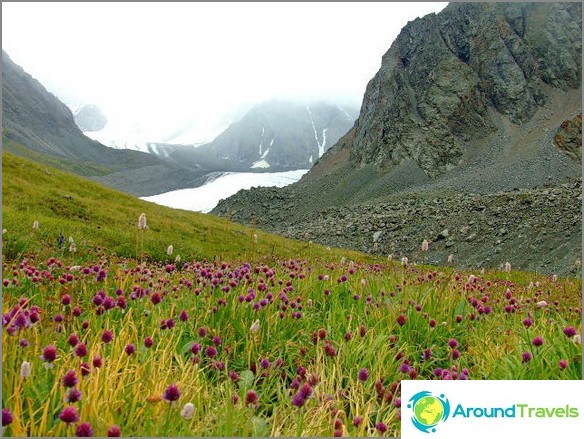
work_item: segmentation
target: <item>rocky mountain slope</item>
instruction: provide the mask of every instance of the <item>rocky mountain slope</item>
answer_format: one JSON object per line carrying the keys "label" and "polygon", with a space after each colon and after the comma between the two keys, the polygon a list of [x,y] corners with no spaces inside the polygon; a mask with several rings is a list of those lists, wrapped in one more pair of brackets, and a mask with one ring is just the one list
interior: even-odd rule
{"label": "rocky mountain slope", "polygon": [[[368,84],[359,117],[350,131],[323,156],[300,182],[287,188],[241,192],[219,204],[213,213],[230,216],[235,220],[250,224],[253,218],[268,229],[300,238],[308,234],[314,241],[405,256],[412,255],[424,239],[434,239],[442,229],[459,230],[471,221],[482,224],[482,218],[471,206],[484,206],[484,212],[499,212],[488,227],[498,231],[498,224],[513,222],[527,231],[537,227],[539,242],[517,228],[507,228],[506,242],[530,241],[530,247],[497,245],[498,238],[472,240],[472,245],[453,245],[447,249],[462,266],[493,266],[506,259],[516,266],[533,270],[569,272],[581,257],[581,3],[452,3],[441,12],[408,23],[382,59],[381,69]],[[377,225],[367,213],[381,209],[406,220],[405,224],[382,221]],[[549,262],[550,247],[563,250],[565,257]],[[565,212],[566,224],[555,222],[549,212]],[[447,208],[435,216],[434,200],[443,200]],[[373,229],[386,238],[373,245],[371,234]],[[350,224],[338,220],[345,211],[351,216]],[[445,255],[431,252],[426,258],[437,261]],[[458,206],[471,208],[469,219]],[[508,207],[501,206],[499,199],[508,199]],[[533,200],[523,205],[525,197]]]}

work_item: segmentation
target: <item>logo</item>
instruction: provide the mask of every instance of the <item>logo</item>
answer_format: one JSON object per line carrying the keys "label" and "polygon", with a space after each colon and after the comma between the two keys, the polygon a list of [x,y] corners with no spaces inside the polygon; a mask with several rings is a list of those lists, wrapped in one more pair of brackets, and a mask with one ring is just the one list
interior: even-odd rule
{"label": "logo", "polygon": [[450,413],[450,404],[447,398],[442,394],[438,397],[433,395],[428,391],[422,391],[415,394],[409,401],[407,407],[412,409],[412,423],[417,429],[425,433],[436,432],[436,425],[447,420]]}

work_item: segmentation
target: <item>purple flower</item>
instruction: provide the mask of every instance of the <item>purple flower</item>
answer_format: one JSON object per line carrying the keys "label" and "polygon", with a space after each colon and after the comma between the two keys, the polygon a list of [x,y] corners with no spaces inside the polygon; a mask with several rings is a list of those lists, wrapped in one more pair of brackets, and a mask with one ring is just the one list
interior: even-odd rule
{"label": "purple flower", "polygon": [[523,325],[527,328],[531,327],[532,323],[531,317],[530,319],[529,317],[523,320]]}
{"label": "purple flower", "polygon": [[403,362],[399,368],[399,371],[403,373],[409,373],[411,369],[411,367],[407,362]]}
{"label": "purple flower", "polygon": [[65,387],[74,387],[79,381],[79,380],[74,370],[68,370],[63,377],[62,382]]}
{"label": "purple flower", "polygon": [[567,360],[563,359],[559,361],[559,365],[560,369],[567,369],[565,368],[569,365],[568,364]]}
{"label": "purple flower", "polygon": [[180,392],[177,385],[175,384],[171,384],[166,388],[164,392],[163,399],[164,399],[169,402],[173,402],[178,400],[180,396]]}
{"label": "purple flower", "polygon": [[292,398],[292,404],[295,406],[300,408],[301,407],[305,404],[306,399],[300,393],[296,393]]}
{"label": "purple flower", "polygon": [[96,355],[93,359],[93,365],[95,368],[99,368],[102,367],[103,363],[103,360],[101,356]]}
{"label": "purple flower", "polygon": [[386,424],[382,422],[378,422],[376,425],[376,429],[382,434],[386,432],[388,428]]}
{"label": "purple flower", "polygon": [[202,327],[198,329],[198,335],[201,337],[205,337],[207,335],[207,331],[205,327]]}
{"label": "purple flower", "polygon": [[367,380],[369,377],[369,373],[368,369],[364,368],[362,368],[358,373],[358,379],[363,382]]}
{"label": "purple flower", "polygon": [[45,347],[41,358],[45,361],[49,363],[50,363],[54,362],[57,357],[57,350],[55,346],[51,345],[50,345],[46,347]]}
{"label": "purple flower", "polygon": [[23,338],[19,341],[19,346],[24,348],[29,346],[29,343],[27,339]]}
{"label": "purple flower", "polygon": [[457,340],[455,339],[450,339],[448,342],[449,347],[453,348],[452,349],[456,348],[459,344]]}
{"label": "purple flower", "polygon": [[108,330],[104,330],[101,337],[103,343],[107,344],[111,342],[112,341],[114,336],[112,331]]}
{"label": "purple flower", "polygon": [[92,437],[93,435],[93,430],[89,422],[81,422],[83,423],[79,424],[76,430],[76,436],[79,437]]}
{"label": "purple flower", "polygon": [[358,426],[363,422],[363,418],[360,416],[355,416],[355,418],[353,420],[353,424],[354,426]]}
{"label": "purple flower", "polygon": [[566,336],[570,338],[577,334],[577,330],[572,326],[568,326],[563,331]]}
{"label": "purple flower", "polygon": [[218,352],[217,351],[212,345],[205,350],[205,355],[209,357],[210,358],[212,358],[216,356]]}
{"label": "purple flower", "polygon": [[86,376],[90,374],[91,373],[91,369],[89,364],[87,362],[83,362],[82,364],[81,362],[80,368],[82,376]]}
{"label": "purple flower", "polygon": [[313,394],[313,390],[310,384],[306,383],[300,387],[298,394],[299,393],[303,398],[307,399]]}
{"label": "purple flower", "polygon": [[453,349],[451,352],[451,355],[452,359],[456,360],[457,359],[461,356],[461,352],[457,349]]}
{"label": "purple flower", "polygon": [[213,344],[216,346],[220,346],[222,343],[222,341],[220,337],[216,336],[215,335],[212,339]]}
{"label": "purple flower", "polygon": [[59,415],[59,419],[64,422],[67,423],[79,422],[79,414],[77,410],[74,406],[68,406],[63,409]]}
{"label": "purple flower", "polygon": [[119,426],[117,425],[111,425],[113,426],[109,426],[107,430],[107,436],[110,437],[121,437],[121,430]]}
{"label": "purple flower", "polygon": [[76,336],[78,335],[74,333],[70,335],[68,339],[68,342],[70,346],[75,347],[79,342],[80,341],[78,336]]}
{"label": "purple flower", "polygon": [[179,320],[180,320],[184,322],[188,320],[189,318],[188,314],[186,310],[182,310],[180,314],[179,315]]}
{"label": "purple flower", "polygon": [[252,405],[257,403],[258,401],[258,395],[256,391],[254,390],[249,390],[246,395],[246,405]]}
{"label": "purple flower", "polygon": [[131,355],[135,354],[136,350],[135,346],[134,345],[130,343],[125,346],[124,350],[127,355]]}
{"label": "purple flower", "polygon": [[268,359],[264,358],[260,361],[260,367],[263,369],[268,369],[270,366],[270,361]]}
{"label": "purple flower", "polygon": [[193,343],[193,344],[191,347],[191,352],[195,355],[199,354],[202,348],[201,344],[197,343]]}
{"label": "purple flower", "polygon": [[13,421],[13,416],[9,408],[6,408],[2,409],[2,425],[3,427],[12,423]]}
{"label": "purple flower", "polygon": [[523,352],[522,357],[522,363],[526,363],[530,361],[532,358],[532,357],[531,353],[526,351],[527,352]]}
{"label": "purple flower", "polygon": [[234,371],[230,371],[228,375],[229,375],[230,379],[235,382],[239,381],[240,377],[238,373]]}
{"label": "purple flower", "polygon": [[81,357],[85,357],[87,354],[88,353],[86,345],[83,343],[79,343],[76,347],[75,352],[77,356]]}
{"label": "purple flower", "polygon": [[72,388],[68,390],[66,398],[66,402],[73,403],[77,402],[81,400],[82,395],[81,391],[76,388]]}
{"label": "purple flower", "polygon": [[544,343],[544,341],[542,337],[540,336],[536,336],[532,341],[533,345],[537,347],[542,346]]}
{"label": "purple flower", "polygon": [[152,347],[153,343],[153,339],[150,337],[146,337],[144,340],[144,345],[147,349],[148,348]]}
{"label": "purple flower", "polygon": [[406,322],[406,316],[402,314],[400,314],[397,318],[397,322],[400,326],[404,326]]}

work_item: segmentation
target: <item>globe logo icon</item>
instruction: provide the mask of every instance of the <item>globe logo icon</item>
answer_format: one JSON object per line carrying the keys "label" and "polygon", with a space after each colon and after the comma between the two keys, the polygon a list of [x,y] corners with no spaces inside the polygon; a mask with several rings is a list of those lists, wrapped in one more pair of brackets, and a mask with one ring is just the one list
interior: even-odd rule
{"label": "globe logo icon", "polygon": [[427,391],[423,391],[414,395],[409,401],[407,407],[412,410],[412,423],[417,429],[425,433],[436,432],[436,426],[440,423],[446,421],[450,412],[450,405],[447,398],[442,394],[436,397]]}

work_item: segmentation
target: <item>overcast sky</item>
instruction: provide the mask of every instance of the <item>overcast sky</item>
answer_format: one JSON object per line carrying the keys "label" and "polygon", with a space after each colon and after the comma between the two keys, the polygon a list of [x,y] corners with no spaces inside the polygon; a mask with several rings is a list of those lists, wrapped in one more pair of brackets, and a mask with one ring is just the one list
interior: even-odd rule
{"label": "overcast sky", "polygon": [[194,118],[207,119],[207,124],[239,105],[248,102],[259,102],[275,97],[315,98],[330,97],[346,98],[360,104],[367,83],[379,69],[382,57],[405,24],[419,16],[442,10],[447,3],[428,2],[280,3],[115,3],[30,3],[2,2],[2,46],[12,59],[49,89],[67,92],[85,102],[99,104],[110,120],[123,120],[127,124],[171,126]]}

